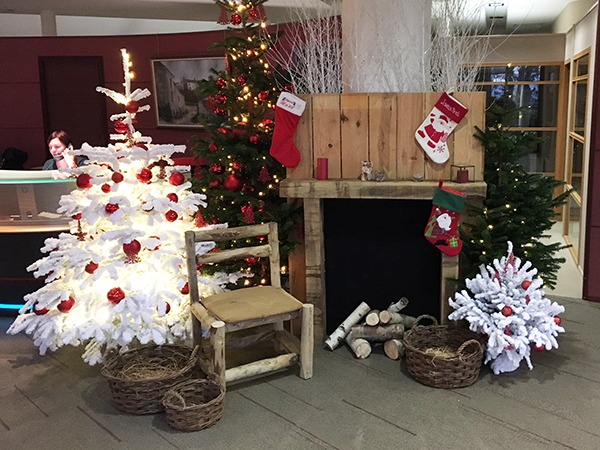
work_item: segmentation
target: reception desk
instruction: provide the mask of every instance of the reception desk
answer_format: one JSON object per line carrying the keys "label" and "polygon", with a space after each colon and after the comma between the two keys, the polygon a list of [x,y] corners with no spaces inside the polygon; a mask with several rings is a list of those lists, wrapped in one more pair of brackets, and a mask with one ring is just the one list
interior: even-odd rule
{"label": "reception desk", "polygon": [[47,237],[57,236],[59,232],[68,230],[70,219],[57,213],[61,196],[69,193],[76,188],[75,178],[58,178],[59,173],[55,171],[32,171],[0,170],[0,315],[12,317],[23,304],[23,296],[38,289],[44,284],[42,280],[37,280],[25,268],[44,255],[39,251]]}

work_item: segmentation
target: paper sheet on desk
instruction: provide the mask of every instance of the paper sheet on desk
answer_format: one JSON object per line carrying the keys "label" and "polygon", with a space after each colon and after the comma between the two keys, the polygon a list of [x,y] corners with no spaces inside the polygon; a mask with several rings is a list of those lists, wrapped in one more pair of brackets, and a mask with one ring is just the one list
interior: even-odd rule
{"label": "paper sheet on desk", "polygon": [[43,211],[39,213],[38,212],[38,217],[49,219],[56,219],[64,217],[62,214],[60,214],[49,212]]}

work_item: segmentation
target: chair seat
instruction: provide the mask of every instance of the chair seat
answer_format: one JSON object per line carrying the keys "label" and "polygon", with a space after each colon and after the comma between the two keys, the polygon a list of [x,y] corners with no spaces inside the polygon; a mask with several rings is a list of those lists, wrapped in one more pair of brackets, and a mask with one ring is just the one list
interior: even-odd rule
{"label": "chair seat", "polygon": [[225,323],[234,323],[248,320],[264,318],[297,311],[302,309],[303,304],[285,291],[285,290],[271,286],[257,286],[259,287],[244,288],[213,295],[206,298],[202,299],[202,304],[213,314]]}

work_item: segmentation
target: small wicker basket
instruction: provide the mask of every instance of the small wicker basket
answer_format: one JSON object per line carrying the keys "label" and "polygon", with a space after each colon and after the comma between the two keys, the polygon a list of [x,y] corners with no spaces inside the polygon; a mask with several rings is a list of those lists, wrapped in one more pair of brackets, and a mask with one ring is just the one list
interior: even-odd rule
{"label": "small wicker basket", "polygon": [[112,354],[105,358],[105,363],[101,372],[108,382],[112,399],[117,408],[125,412],[135,414],[147,414],[159,412],[163,410],[162,400],[165,393],[173,386],[190,378],[196,363],[197,348],[193,350],[185,346],[173,345],[164,345],[162,346],[146,346],[127,351],[121,354]]}
{"label": "small wicker basket", "polygon": [[412,328],[404,337],[406,362],[408,371],[415,379],[423,384],[438,388],[458,388],[472,385],[478,378],[482,364],[484,350],[482,342],[479,336],[468,329],[438,325],[436,320],[430,316],[425,316],[434,321],[434,325],[428,326],[419,325],[420,317]]}
{"label": "small wicker basket", "polygon": [[176,429],[186,431],[195,431],[207,428],[215,424],[223,416],[225,390],[216,383],[212,381],[203,379],[191,379],[175,386],[166,393],[163,399],[163,404],[165,408],[165,416],[167,421],[170,426]]}

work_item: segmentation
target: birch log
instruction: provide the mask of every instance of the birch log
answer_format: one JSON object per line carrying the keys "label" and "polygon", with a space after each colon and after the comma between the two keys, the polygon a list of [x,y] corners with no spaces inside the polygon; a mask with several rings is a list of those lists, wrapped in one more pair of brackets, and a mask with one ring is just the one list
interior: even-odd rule
{"label": "birch log", "polygon": [[404,354],[405,349],[404,344],[401,340],[396,339],[392,339],[385,342],[384,345],[384,352],[390,359],[397,360],[401,358]]}
{"label": "birch log", "polygon": [[372,310],[366,315],[365,322],[366,324],[370,326],[374,326],[378,325],[380,320],[379,316],[380,312],[379,310]]}
{"label": "birch log", "polygon": [[409,301],[406,297],[402,297],[398,302],[394,303],[392,303],[386,310],[394,312],[398,313],[408,305]]}
{"label": "birch log", "polygon": [[404,335],[404,325],[400,324],[394,324],[392,325],[382,325],[371,327],[373,326],[361,325],[356,325],[351,328],[351,333],[354,338],[362,338],[372,342],[384,342],[393,339],[401,339]]}
{"label": "birch log", "polygon": [[352,350],[357,358],[363,359],[369,356],[372,350],[370,343],[366,339],[354,337],[352,332],[350,332],[345,339],[348,345]]}
{"label": "birch log", "polygon": [[362,302],[327,339],[324,345],[333,351],[344,339],[350,331],[351,327],[355,325],[370,311],[370,307],[364,302]]}

